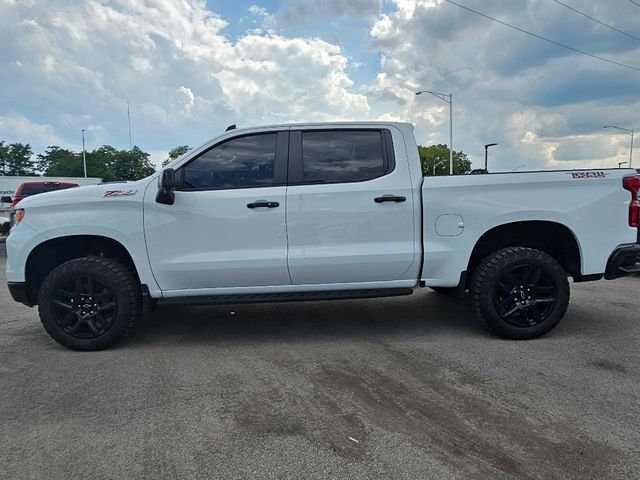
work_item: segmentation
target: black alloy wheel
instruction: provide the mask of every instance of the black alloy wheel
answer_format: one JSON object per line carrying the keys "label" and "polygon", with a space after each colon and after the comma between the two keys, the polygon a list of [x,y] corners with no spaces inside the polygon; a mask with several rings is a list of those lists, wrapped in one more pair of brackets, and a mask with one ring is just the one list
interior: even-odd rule
{"label": "black alloy wheel", "polygon": [[538,265],[524,264],[515,266],[504,273],[502,277],[497,283],[494,295],[494,304],[498,315],[508,323],[516,327],[529,327],[539,325],[547,319],[556,306],[557,300],[557,289],[550,274]]}
{"label": "black alloy wheel", "polygon": [[53,269],[44,280],[38,294],[38,306],[40,318],[45,329],[54,340],[67,347],[78,350],[98,350],[107,348],[120,340],[128,334],[141,315],[142,305],[141,285],[136,273],[118,260],[95,256],[88,256],[70,260]]}
{"label": "black alloy wheel", "polygon": [[88,275],[79,275],[74,278],[61,282],[53,294],[52,302],[55,321],[64,332],[73,337],[84,339],[96,338],[104,334],[111,328],[117,315],[117,305],[114,295],[100,280]]}
{"label": "black alloy wheel", "polygon": [[479,263],[474,272],[470,286],[470,295],[475,316],[480,320],[493,332],[502,337],[510,339],[532,339],[542,336],[556,327],[567,310],[570,296],[570,292],[567,274],[557,260],[545,252],[527,247],[506,247],[490,254]]}

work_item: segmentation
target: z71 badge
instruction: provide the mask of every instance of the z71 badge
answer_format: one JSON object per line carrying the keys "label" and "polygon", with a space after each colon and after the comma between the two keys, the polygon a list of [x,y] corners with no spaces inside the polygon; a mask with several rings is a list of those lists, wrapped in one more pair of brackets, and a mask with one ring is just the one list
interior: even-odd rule
{"label": "z71 badge", "polygon": [[601,171],[582,171],[578,172],[570,172],[572,176],[573,179],[580,179],[601,178],[605,178],[608,174],[608,173]]}
{"label": "z71 badge", "polygon": [[110,197],[129,196],[133,196],[137,193],[137,189],[134,189],[130,190],[110,190],[106,191],[103,195],[103,197]]}

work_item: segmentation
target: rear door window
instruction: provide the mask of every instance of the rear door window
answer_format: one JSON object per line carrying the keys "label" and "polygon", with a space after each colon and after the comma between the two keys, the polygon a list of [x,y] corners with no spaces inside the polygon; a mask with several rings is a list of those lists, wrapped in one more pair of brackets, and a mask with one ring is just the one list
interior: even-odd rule
{"label": "rear door window", "polygon": [[320,131],[301,131],[302,169],[302,183],[344,183],[370,180],[385,175],[391,168],[386,149],[383,131],[379,130],[324,130]]}

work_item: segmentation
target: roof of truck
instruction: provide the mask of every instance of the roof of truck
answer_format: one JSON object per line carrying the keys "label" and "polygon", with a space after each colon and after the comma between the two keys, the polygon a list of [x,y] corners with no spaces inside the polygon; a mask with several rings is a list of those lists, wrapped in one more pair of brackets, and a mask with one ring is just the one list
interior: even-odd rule
{"label": "roof of truck", "polygon": [[287,128],[314,127],[349,126],[355,126],[368,125],[372,126],[381,125],[390,125],[414,128],[414,124],[407,122],[376,120],[364,120],[362,121],[351,121],[313,122],[290,123],[286,123],[262,125],[248,126],[240,128],[230,128],[236,125],[230,125],[227,131],[234,132],[248,130],[264,129]]}

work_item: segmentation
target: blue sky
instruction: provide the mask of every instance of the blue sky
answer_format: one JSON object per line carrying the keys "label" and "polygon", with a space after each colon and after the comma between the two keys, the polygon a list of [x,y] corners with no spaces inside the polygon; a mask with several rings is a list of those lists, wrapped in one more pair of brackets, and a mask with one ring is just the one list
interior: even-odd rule
{"label": "blue sky", "polygon": [[[615,166],[628,158],[629,137],[601,127],[608,124],[640,129],[640,71],[606,63],[535,39],[441,0],[274,0],[270,1],[136,0],[0,0],[0,140],[30,142],[37,153],[51,144],[80,149],[80,130],[85,127],[88,149],[107,144],[127,148],[127,99],[131,107],[134,143],[149,152],[158,163],[172,147],[181,144],[196,145],[220,133],[228,124],[249,125],[294,121],[385,119],[414,122],[419,144],[448,143],[448,106],[434,97],[413,95],[418,88],[454,93],[454,148],[466,151],[477,166],[481,164],[484,143],[499,142],[491,153],[493,170],[509,170],[525,163],[526,168],[571,168]],[[573,12],[553,0],[455,0],[461,4],[553,40],[617,62],[640,67],[640,42]],[[629,1],[562,0],[566,4],[635,37],[640,37],[640,8]]]}

